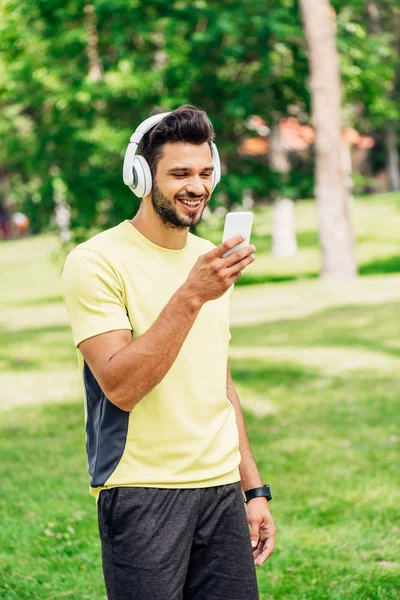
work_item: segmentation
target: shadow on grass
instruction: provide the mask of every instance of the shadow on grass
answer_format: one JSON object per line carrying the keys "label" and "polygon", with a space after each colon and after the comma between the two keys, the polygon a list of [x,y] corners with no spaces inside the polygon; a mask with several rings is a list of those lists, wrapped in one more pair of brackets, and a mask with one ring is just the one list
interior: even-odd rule
{"label": "shadow on grass", "polygon": [[60,295],[51,296],[36,298],[31,299],[27,298],[17,301],[8,302],[2,305],[6,308],[15,308],[34,307],[43,306],[49,304],[53,304],[62,303],[62,299]]}
{"label": "shadow on grass", "polygon": [[305,371],[304,367],[288,363],[276,364],[269,364],[265,361],[259,359],[253,360],[242,360],[231,358],[230,361],[231,371],[233,379],[240,381],[245,384],[249,384],[256,385],[261,382],[263,383],[267,380],[270,385],[281,385],[283,381],[289,387],[293,386],[301,381],[312,379],[316,377],[317,373],[309,370]]}
{"label": "shadow on grass", "polygon": [[[319,244],[318,235],[317,231],[302,231],[297,233],[296,237],[298,246],[300,248],[313,248],[317,249]],[[251,239],[251,243],[255,244],[258,253],[264,252],[271,253],[272,251],[272,237],[271,233],[262,234],[258,234],[256,229],[256,231],[252,233]]]}
{"label": "shadow on grass", "polygon": [[7,368],[15,370],[32,370],[40,368],[43,365],[48,366],[49,364],[58,363],[66,364],[76,360],[76,352],[73,342],[70,327],[67,323],[66,325],[55,325],[37,328],[30,328],[16,331],[0,330],[0,355],[1,361]]}
{"label": "shadow on grass", "polygon": [[[319,273],[315,272],[307,272],[292,274],[254,274],[250,275],[245,272],[234,285],[241,286],[245,286],[269,283],[279,283],[315,279],[319,277]],[[393,256],[374,260],[359,266],[359,272],[360,276],[366,276],[392,274],[400,272],[400,255]]]}
{"label": "shadow on grass", "polygon": [[397,325],[400,308],[400,302],[388,302],[380,305],[355,305],[326,309],[303,318],[284,319],[252,325],[237,326],[232,328],[232,345],[252,347],[256,346],[278,348],[284,346],[304,348],[321,347],[349,347],[384,353],[391,356],[400,357],[400,329]]}
{"label": "shadow on grass", "polygon": [[368,263],[363,264],[359,268],[359,272],[361,276],[375,275],[396,273],[400,272],[400,255],[393,256],[374,260]]}
{"label": "shadow on grass", "polygon": [[259,274],[249,275],[245,273],[239,278],[235,284],[237,286],[246,286],[263,284],[268,283],[281,283],[297,281],[299,280],[314,279],[318,277],[317,273],[286,274]]}
{"label": "shadow on grass", "polygon": [[41,339],[50,334],[58,335],[61,333],[70,333],[71,330],[68,324],[63,325],[58,325],[43,326],[36,328],[35,327],[18,330],[14,330],[10,331],[5,329],[0,329],[0,347],[3,347],[8,344],[11,346],[21,341],[34,344],[40,342]]}

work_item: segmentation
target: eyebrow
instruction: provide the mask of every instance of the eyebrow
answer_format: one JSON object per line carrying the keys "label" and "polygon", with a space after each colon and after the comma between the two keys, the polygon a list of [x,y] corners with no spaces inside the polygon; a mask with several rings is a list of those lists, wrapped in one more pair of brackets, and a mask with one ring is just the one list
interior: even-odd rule
{"label": "eyebrow", "polygon": [[[192,169],[185,167],[176,166],[168,170],[168,173],[181,172],[189,173]],[[202,169],[202,171],[213,171],[215,167],[211,166],[207,166]]]}

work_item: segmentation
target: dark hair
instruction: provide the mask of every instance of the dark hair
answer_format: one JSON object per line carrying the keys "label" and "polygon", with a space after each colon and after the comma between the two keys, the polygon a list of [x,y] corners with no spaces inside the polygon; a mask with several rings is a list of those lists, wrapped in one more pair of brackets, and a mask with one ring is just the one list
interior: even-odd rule
{"label": "dark hair", "polygon": [[[138,146],[138,153],[144,157],[149,165],[154,179],[158,163],[163,155],[163,145],[168,142],[187,142],[195,145],[199,145],[207,142],[211,147],[211,143],[214,138],[214,132],[213,127],[205,112],[191,105],[183,105],[174,110],[159,123],[144,135]],[[170,112],[166,109],[157,107],[151,112],[151,116],[165,112]]]}

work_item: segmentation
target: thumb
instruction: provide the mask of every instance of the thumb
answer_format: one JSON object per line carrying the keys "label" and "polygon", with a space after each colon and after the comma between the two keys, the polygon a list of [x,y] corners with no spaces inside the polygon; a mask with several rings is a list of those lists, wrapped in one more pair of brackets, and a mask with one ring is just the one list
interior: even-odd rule
{"label": "thumb", "polygon": [[257,546],[259,539],[259,524],[256,522],[252,522],[250,528],[250,533],[251,545],[253,549]]}

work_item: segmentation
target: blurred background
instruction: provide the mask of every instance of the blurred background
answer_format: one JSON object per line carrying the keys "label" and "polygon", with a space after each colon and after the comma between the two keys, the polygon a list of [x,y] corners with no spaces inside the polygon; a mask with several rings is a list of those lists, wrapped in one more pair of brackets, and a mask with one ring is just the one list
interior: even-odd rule
{"label": "blurred background", "polygon": [[257,259],[237,282],[232,301],[230,362],[245,411],[253,451],[265,481],[270,483],[273,493],[271,510],[278,528],[276,552],[258,572],[261,600],[394,600],[400,598],[400,472],[399,468],[400,266],[399,230],[400,226],[400,8],[398,0],[221,0],[217,3],[206,0],[113,0],[0,0],[0,481],[0,599],[104,599],[95,506],[89,495],[84,433],[83,392],[66,311],[60,297],[60,273],[68,250],[95,233],[134,216],[140,202],[122,183],[122,163],[129,137],[156,104],[170,110],[187,102],[205,110],[213,123],[224,174],[195,233],[220,244],[225,213],[230,210],[253,210],[255,217],[252,240],[257,245]]}

